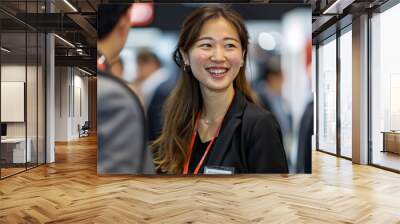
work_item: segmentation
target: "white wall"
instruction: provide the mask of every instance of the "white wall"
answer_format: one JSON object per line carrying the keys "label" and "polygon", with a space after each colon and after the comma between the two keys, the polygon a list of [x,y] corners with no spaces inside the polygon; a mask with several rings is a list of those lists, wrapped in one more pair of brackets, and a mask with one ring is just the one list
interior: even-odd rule
{"label": "white wall", "polygon": [[[26,69],[25,65],[2,65],[1,68],[1,81],[13,81],[24,82],[26,83],[25,77],[26,73]],[[7,122],[7,136],[10,137],[25,137],[25,122]],[[27,92],[27,96],[36,96],[36,92],[32,93]],[[30,66],[28,66],[28,73],[31,73],[29,72],[35,68],[31,66]],[[1,108],[1,110],[5,110],[8,108]]]}
{"label": "white wall", "polygon": [[[25,65],[2,65],[1,68],[2,81],[21,81],[25,82]],[[28,68],[29,70],[29,65]]]}
{"label": "white wall", "polygon": [[56,78],[55,109],[56,128],[55,139],[57,141],[67,141],[79,138],[78,128],[78,124],[83,125],[88,119],[88,78],[81,75],[84,75],[77,69],[69,67],[56,67]]}
{"label": "white wall", "polygon": [[69,80],[68,67],[56,67],[55,70],[55,141],[68,141],[68,115],[69,117],[68,109],[69,105],[68,102],[69,98],[68,93]]}
{"label": "white wall", "polygon": [[[1,78],[2,82],[24,82],[26,85],[26,107],[24,101],[20,113],[21,111],[24,115],[26,111],[26,121],[20,122],[7,122],[7,137],[12,138],[24,138],[25,134],[30,141],[31,154],[33,163],[36,159],[39,158],[39,163],[44,163],[44,133],[45,135],[44,126],[45,124],[43,111],[44,107],[44,86],[43,79],[44,75],[40,66],[27,66],[19,64],[4,64],[1,68],[2,77]],[[2,111],[13,112],[8,110],[13,110],[9,107],[1,107]],[[2,95],[2,97],[8,98],[7,95]],[[37,157],[37,152],[40,155]]]}
{"label": "white wall", "polygon": [[[2,65],[1,68],[1,80],[4,81],[18,81],[25,82],[25,72],[26,74],[25,68],[26,70],[25,65]],[[10,122],[12,123],[7,123],[7,137],[25,137],[25,123],[23,122]],[[5,110],[7,108],[1,108],[1,110]]]}

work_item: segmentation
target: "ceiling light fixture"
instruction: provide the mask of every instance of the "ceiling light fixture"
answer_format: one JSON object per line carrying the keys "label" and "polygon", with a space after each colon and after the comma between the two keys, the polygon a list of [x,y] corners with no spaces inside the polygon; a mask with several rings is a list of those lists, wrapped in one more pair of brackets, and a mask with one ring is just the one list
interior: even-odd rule
{"label": "ceiling light fixture", "polygon": [[73,11],[78,12],[78,10],[69,2],[67,1],[69,0],[64,0],[64,4],[65,2]]}
{"label": "ceiling light fixture", "polygon": [[343,13],[343,9],[347,7],[355,1],[356,0],[337,0],[325,10],[324,11],[322,14],[326,15],[329,14],[341,14]]}
{"label": "ceiling light fixture", "polygon": [[322,14],[326,14],[330,13],[332,9],[336,8],[338,4],[340,1],[341,0],[337,0],[325,10],[324,11]]}
{"label": "ceiling light fixture", "polygon": [[2,47],[1,46],[1,51],[3,51],[7,53],[10,53],[12,51],[6,48]]}
{"label": "ceiling light fixture", "polygon": [[272,34],[271,34],[267,32],[261,32],[258,36],[258,43],[261,48],[265,50],[270,51],[275,50],[277,44],[275,39]]}
{"label": "ceiling light fixture", "polygon": [[93,75],[89,72],[78,67],[78,71],[79,70],[84,73],[90,76],[91,76]]}
{"label": "ceiling light fixture", "polygon": [[74,48],[75,48],[75,45],[74,45],[65,39],[60,36],[56,34],[53,35],[68,45]]}

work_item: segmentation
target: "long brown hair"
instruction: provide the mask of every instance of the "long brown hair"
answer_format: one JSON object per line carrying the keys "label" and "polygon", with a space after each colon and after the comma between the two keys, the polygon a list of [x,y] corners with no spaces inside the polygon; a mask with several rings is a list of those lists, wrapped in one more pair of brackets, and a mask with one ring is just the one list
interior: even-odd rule
{"label": "long brown hair", "polygon": [[187,149],[189,144],[190,138],[195,126],[195,118],[197,113],[202,109],[203,103],[199,82],[193,75],[190,69],[185,67],[183,59],[180,50],[187,53],[197,40],[204,22],[211,19],[222,18],[226,19],[234,25],[238,33],[244,54],[244,63],[233,83],[234,90],[239,90],[250,102],[254,102],[251,93],[250,88],[246,80],[245,74],[248,43],[248,32],[244,24],[243,20],[238,13],[227,7],[215,6],[209,6],[196,9],[186,19],[183,24],[180,34],[178,43],[173,55],[174,62],[181,68],[181,75],[177,85],[167,100],[164,109],[165,118],[162,133],[159,138],[153,142],[152,147],[155,152],[155,165],[163,172],[177,174],[181,173],[184,164],[187,159]]}

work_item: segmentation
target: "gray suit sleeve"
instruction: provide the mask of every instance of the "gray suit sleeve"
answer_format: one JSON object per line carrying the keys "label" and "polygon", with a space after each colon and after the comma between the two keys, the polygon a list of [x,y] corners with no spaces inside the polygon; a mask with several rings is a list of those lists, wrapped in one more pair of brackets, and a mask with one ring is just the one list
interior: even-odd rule
{"label": "gray suit sleeve", "polygon": [[131,90],[121,82],[109,77],[100,75],[98,78],[98,100],[97,104],[98,136],[98,164],[97,169],[99,174],[150,174],[155,172],[152,155],[150,151],[146,148],[145,117],[140,103]]}

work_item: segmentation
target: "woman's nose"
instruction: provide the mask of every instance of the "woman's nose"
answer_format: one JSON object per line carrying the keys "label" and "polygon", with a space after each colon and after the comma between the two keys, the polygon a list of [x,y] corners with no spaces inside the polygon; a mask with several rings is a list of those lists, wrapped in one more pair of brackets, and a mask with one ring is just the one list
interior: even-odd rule
{"label": "woman's nose", "polygon": [[223,48],[217,47],[213,50],[213,52],[211,58],[212,62],[213,61],[221,62],[219,61],[225,61],[225,53]]}

